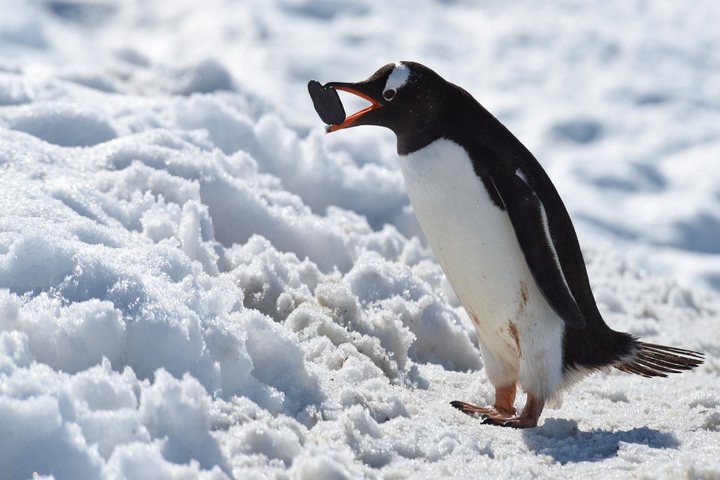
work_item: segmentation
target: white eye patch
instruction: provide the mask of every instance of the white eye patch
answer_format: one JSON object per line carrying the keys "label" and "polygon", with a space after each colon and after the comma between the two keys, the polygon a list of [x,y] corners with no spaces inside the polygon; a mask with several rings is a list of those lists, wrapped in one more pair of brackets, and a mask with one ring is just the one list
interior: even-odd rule
{"label": "white eye patch", "polygon": [[390,75],[389,76],[383,91],[393,90],[397,91],[397,90],[406,84],[410,76],[410,68],[398,62],[395,65]]}

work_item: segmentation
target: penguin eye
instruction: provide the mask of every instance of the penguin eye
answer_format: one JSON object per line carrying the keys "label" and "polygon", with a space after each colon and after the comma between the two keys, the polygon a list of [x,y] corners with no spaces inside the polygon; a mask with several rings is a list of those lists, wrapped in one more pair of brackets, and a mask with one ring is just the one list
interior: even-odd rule
{"label": "penguin eye", "polygon": [[385,100],[390,101],[394,98],[396,94],[396,90],[392,89],[387,89],[389,90],[385,90],[382,95]]}

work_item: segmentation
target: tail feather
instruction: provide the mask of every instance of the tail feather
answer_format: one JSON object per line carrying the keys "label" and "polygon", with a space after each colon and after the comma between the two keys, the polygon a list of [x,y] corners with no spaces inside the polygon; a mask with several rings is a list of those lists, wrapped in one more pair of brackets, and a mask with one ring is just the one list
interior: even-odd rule
{"label": "tail feather", "polygon": [[668,373],[677,373],[694,368],[703,363],[703,354],[698,352],[666,346],[642,342],[638,342],[631,356],[614,365],[618,370],[639,375],[646,377],[666,377]]}

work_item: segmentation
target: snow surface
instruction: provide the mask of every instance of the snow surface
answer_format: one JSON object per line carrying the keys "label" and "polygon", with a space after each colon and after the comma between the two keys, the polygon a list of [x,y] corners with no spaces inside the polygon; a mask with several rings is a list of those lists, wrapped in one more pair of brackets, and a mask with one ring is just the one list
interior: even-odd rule
{"label": "snow surface", "polygon": [[[3,0],[0,29],[0,479],[185,478],[561,478],[720,478],[720,160],[720,8],[715,0],[674,1],[532,2],[405,0],[396,2],[309,0],[206,1]],[[493,400],[470,323],[421,238],[403,189],[390,132],[362,127],[326,136],[304,88],[308,80],[360,81],[384,64],[402,59],[421,61],[468,90],[498,115],[541,160],[562,194],[579,231],[596,295],[608,323],[645,339],[706,352],[706,363],[693,372],[653,381],[613,372],[595,375],[569,391],[560,410],[546,410],[537,429],[520,431],[485,426],[447,405],[455,399],[484,403]]]}

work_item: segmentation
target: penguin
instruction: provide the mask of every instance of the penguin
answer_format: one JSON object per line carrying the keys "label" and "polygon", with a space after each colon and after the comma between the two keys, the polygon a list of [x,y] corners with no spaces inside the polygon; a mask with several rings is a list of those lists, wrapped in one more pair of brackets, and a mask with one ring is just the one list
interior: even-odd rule
{"label": "penguin", "polygon": [[[465,90],[447,81],[428,67],[416,62],[404,61],[385,65],[364,81],[354,83],[330,82],[321,87],[313,83],[316,100],[327,107],[324,117],[336,119],[327,128],[328,133],[367,124],[389,128],[396,134],[398,157],[409,198],[429,245],[476,329],[486,374],[496,393],[493,405],[481,406],[454,400],[451,405],[465,413],[484,419],[482,423],[520,428],[535,427],[547,401],[559,400],[562,391],[592,372],[613,367],[621,371],[646,377],[662,377],[696,367],[703,362],[703,354],[694,351],[643,342],[631,334],[612,330],[601,316],[591,289],[582,252],[572,221],[553,183],[531,152],[498,120]],[[348,116],[337,105],[337,91],[344,91],[369,101],[368,107]],[[514,406],[518,386],[526,393],[526,403],[520,412]]]}

